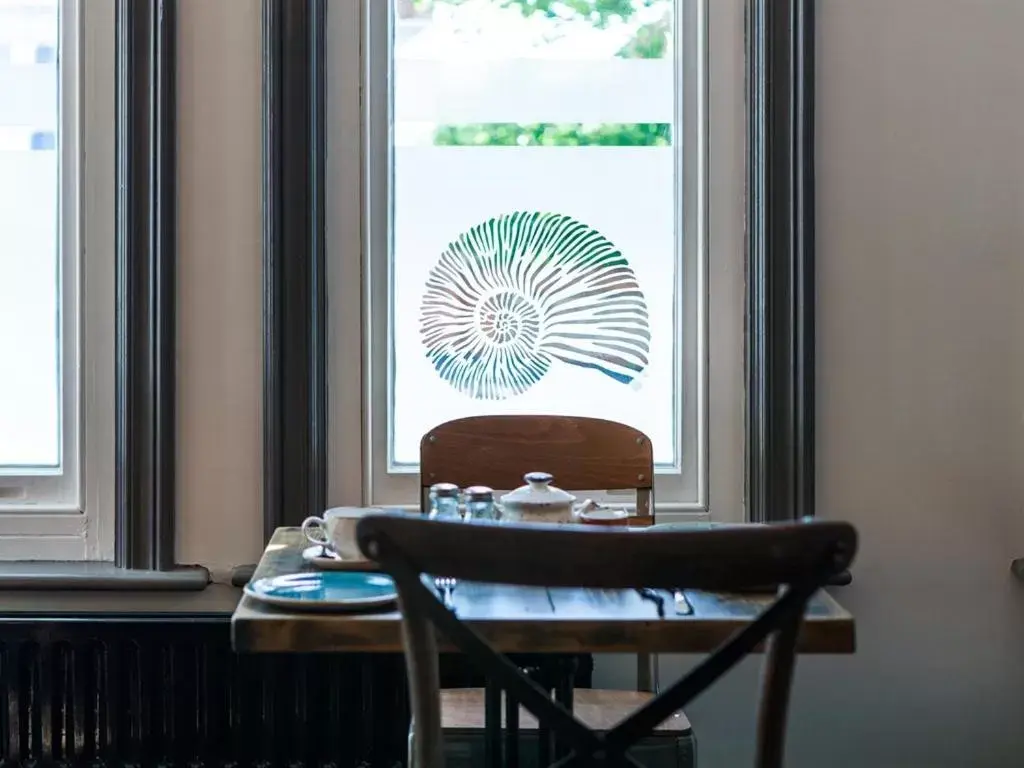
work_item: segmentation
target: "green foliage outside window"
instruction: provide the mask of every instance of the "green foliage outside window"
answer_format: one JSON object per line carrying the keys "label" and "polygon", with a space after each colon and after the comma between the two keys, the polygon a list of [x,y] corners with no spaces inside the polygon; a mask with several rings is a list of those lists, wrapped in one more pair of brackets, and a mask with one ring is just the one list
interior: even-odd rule
{"label": "green foliage outside window", "polygon": [[[538,13],[553,19],[563,19],[575,16],[584,18],[603,30],[612,19],[627,20],[633,16],[637,6],[650,7],[667,2],[664,0],[641,0],[638,4],[631,0],[499,0],[502,7],[519,9],[525,18]],[[428,14],[436,4],[462,5],[467,0],[413,0],[411,4],[415,14]]]}
{"label": "green foliage outside window", "polygon": [[484,124],[463,124],[439,126],[434,133],[433,144],[437,146],[514,146],[529,147],[552,146],[671,146],[671,126],[665,123],[605,124],[587,125],[576,123],[555,124],[551,123],[519,124],[515,123],[488,123]]}
{"label": "green foliage outside window", "polygon": [[[484,123],[439,126],[434,133],[433,144],[437,146],[667,146],[671,144],[670,125],[654,123],[613,123],[599,125],[538,123],[534,124]],[[583,18],[597,28],[603,29],[613,22],[625,22],[632,18],[638,7],[665,6],[666,12],[660,20],[641,25],[636,31],[633,38],[617,52],[617,57],[649,59],[665,57],[671,30],[671,0],[534,0],[499,0],[504,8],[517,8],[526,18],[538,13],[553,19]],[[428,14],[436,4],[460,5],[466,0],[411,0],[411,4],[407,2],[413,15]]]}

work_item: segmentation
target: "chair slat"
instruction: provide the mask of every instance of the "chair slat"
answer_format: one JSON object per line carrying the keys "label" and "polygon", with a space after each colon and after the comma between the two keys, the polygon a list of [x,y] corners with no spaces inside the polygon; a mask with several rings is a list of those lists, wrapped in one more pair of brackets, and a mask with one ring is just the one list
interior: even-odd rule
{"label": "chair slat", "polygon": [[813,570],[825,569],[830,577],[848,568],[856,548],[856,530],[842,522],[817,522],[780,525],[727,527],[696,531],[618,530],[584,526],[511,525],[484,521],[462,522],[430,521],[416,515],[370,515],[359,522],[358,537],[364,552],[374,539],[386,538],[400,551],[409,553],[420,571],[464,580],[532,586],[619,589],[651,587],[704,589],[710,591],[742,591],[795,582]]}

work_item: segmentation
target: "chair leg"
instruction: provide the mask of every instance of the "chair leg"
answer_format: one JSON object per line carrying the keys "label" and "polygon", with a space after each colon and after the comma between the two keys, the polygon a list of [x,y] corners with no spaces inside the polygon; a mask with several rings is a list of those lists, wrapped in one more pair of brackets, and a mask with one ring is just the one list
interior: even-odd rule
{"label": "chair leg", "polygon": [[409,681],[409,689],[412,708],[412,725],[410,729],[411,761],[419,768],[443,768],[444,763],[440,705],[438,660],[434,628],[428,619],[411,611],[403,611],[403,637]]}
{"label": "chair leg", "polygon": [[769,638],[765,657],[761,698],[758,714],[757,752],[756,768],[782,768],[786,729],[786,716],[795,660],[795,644],[802,617],[798,615],[796,620],[788,622]]}

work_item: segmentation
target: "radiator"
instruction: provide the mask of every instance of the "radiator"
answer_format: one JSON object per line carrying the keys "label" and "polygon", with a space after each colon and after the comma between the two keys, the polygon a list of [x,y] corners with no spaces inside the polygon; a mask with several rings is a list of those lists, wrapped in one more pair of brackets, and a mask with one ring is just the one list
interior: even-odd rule
{"label": "radiator", "polygon": [[[404,763],[409,712],[404,665],[400,655],[281,654],[271,655],[234,654],[230,646],[230,626],[226,617],[195,617],[187,621],[168,619],[0,619],[0,768],[392,768]],[[467,667],[464,656],[441,656],[441,683],[450,687],[483,685],[482,677]],[[589,687],[592,663],[582,656],[575,684]],[[539,663],[535,657],[522,657],[524,665]]]}
{"label": "radiator", "polygon": [[0,756],[3,766],[109,768],[162,766],[186,768],[347,768],[351,766],[392,766],[401,764],[405,746],[407,703],[401,659],[396,656],[237,655],[232,652],[226,620],[187,623],[102,622],[0,623]]}

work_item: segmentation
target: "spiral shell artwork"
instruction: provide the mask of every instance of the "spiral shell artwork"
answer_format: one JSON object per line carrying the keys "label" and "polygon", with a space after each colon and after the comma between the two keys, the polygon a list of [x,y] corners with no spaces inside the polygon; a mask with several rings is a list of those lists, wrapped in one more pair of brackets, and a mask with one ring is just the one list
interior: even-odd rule
{"label": "spiral shell artwork", "polygon": [[500,400],[525,392],[546,374],[554,360],[595,371],[628,385],[647,367],[650,342],[648,308],[635,274],[623,254],[601,233],[566,215],[535,212],[516,212],[495,217],[466,231],[448,245],[429,274],[421,311],[421,336],[428,357],[441,378],[473,399]]}

